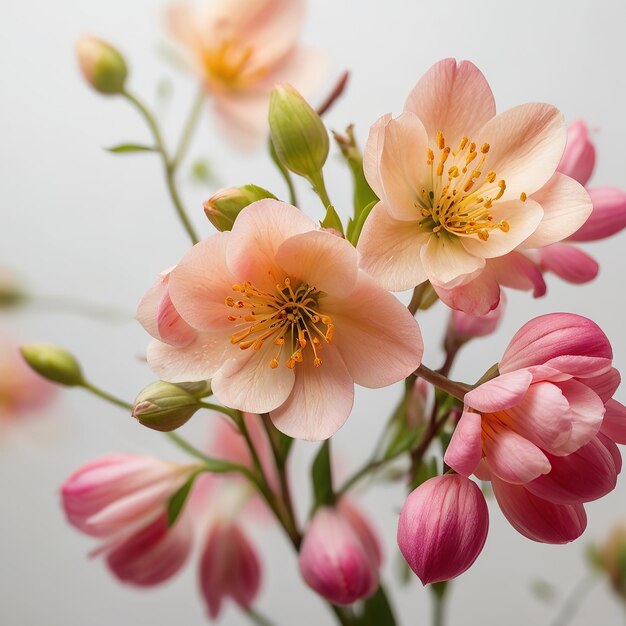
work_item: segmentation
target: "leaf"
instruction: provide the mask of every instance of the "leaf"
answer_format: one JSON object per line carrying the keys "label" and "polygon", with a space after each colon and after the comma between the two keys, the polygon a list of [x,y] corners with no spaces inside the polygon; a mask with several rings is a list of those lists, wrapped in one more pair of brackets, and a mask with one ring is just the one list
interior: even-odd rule
{"label": "leaf", "polygon": [[362,606],[362,613],[357,619],[358,626],[396,626],[396,620],[384,589],[381,584],[376,593],[365,600]]}
{"label": "leaf", "polygon": [[311,473],[312,477],[313,491],[315,499],[315,507],[334,504],[335,500],[332,483],[332,476],[330,462],[330,445],[328,440],[323,442],[313,462]]}
{"label": "leaf", "polygon": [[168,527],[172,527],[180,515],[196,478],[202,472],[196,472],[189,477],[189,479],[174,494],[171,498],[168,505]]}
{"label": "leaf", "polygon": [[369,204],[362,210],[358,214],[355,219],[350,221],[349,228],[348,240],[356,247],[365,222],[374,207],[377,203],[377,200]]}
{"label": "leaf", "polygon": [[110,147],[104,149],[112,153],[118,154],[122,154],[142,152],[157,152],[157,149],[155,147],[138,144],[133,144],[130,143],[126,144],[122,144]]}
{"label": "leaf", "polygon": [[324,228],[331,228],[337,231],[343,235],[344,232],[343,225],[340,218],[335,209],[332,205],[329,205],[324,220],[320,222],[321,226]]}

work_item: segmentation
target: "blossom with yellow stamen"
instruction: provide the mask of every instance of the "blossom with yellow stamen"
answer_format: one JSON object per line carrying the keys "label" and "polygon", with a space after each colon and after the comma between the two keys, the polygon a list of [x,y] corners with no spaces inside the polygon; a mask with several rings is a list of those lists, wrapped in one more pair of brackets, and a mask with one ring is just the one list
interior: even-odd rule
{"label": "blossom with yellow stamen", "polygon": [[[405,307],[358,268],[357,250],[344,239],[318,228],[313,221],[292,205],[266,198],[250,205],[239,214],[230,232],[219,233],[194,246],[168,275],[166,291],[160,286],[161,304],[153,296],[144,298],[137,316],[156,339],[148,350],[149,365],[164,381],[183,382],[210,379],[214,396],[227,406],[254,413],[269,413],[276,426],[290,436],[314,440],[329,438],[346,420],[352,408],[355,383],[372,388],[385,386],[403,379],[418,367],[424,348],[418,324]],[[167,311],[167,315],[148,315],[146,308],[149,303],[155,309]],[[178,330],[174,333],[165,331],[168,321]],[[154,316],[162,322],[155,333]]]}
{"label": "blossom with yellow stamen", "polygon": [[518,287],[522,276],[528,281],[524,256],[507,254],[521,247],[542,247],[571,236],[585,221],[592,210],[589,196],[580,184],[556,170],[565,145],[566,131],[561,113],[548,104],[524,104],[496,116],[493,95],[483,75],[472,63],[446,59],[433,66],[413,89],[399,118],[384,115],[371,129],[364,155],[365,176],[380,200],[365,223],[358,246],[362,257],[361,266],[385,288],[400,291],[429,280],[439,295],[450,306],[478,316],[498,306],[501,284]]}
{"label": "blossom with yellow stamen", "polygon": [[230,138],[243,148],[254,147],[268,134],[267,117],[270,91],[276,83],[288,82],[304,93],[309,93],[321,83],[326,71],[326,62],[321,52],[299,45],[298,41],[305,13],[305,0],[203,0],[193,3],[189,1],[173,4],[167,14],[168,29],[186,53],[190,66],[199,77],[211,98],[221,126]]}

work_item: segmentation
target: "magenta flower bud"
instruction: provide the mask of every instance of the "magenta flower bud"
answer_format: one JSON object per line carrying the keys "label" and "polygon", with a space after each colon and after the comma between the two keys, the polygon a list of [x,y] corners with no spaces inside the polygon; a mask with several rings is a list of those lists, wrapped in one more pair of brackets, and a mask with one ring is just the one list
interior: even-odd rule
{"label": "magenta flower bud", "polygon": [[244,611],[250,608],[259,590],[261,578],[261,566],[255,550],[251,543],[238,525],[230,521],[217,520],[209,531],[200,564],[200,586],[211,618],[214,619],[219,615],[224,598],[231,597]]}
{"label": "magenta flower bud", "polygon": [[484,496],[476,484],[464,476],[447,474],[429,479],[409,494],[400,514],[397,538],[399,547],[408,564],[424,585],[449,580],[465,572],[474,562],[483,548],[488,533],[488,511]]}
{"label": "magenta flower bud", "polygon": [[362,529],[358,530],[354,528],[346,515],[338,509],[325,506],[318,509],[311,521],[300,550],[299,565],[302,576],[308,585],[322,596],[334,604],[347,605],[371,595],[378,588],[378,560],[380,556],[363,540]]}

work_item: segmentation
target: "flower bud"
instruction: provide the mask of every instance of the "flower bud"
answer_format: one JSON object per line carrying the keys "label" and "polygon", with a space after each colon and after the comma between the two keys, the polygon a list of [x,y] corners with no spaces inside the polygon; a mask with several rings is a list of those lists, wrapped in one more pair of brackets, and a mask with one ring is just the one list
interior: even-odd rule
{"label": "flower bud", "polygon": [[230,231],[237,217],[242,210],[254,202],[258,200],[269,198],[277,199],[272,193],[262,188],[252,184],[241,187],[223,189],[204,202],[204,210],[207,217],[213,226],[219,231]]}
{"label": "flower bud", "polygon": [[61,348],[53,345],[39,344],[22,346],[21,351],[22,355],[30,367],[36,372],[45,378],[56,383],[68,386],[78,386],[84,384],[84,380],[81,368],[75,357],[68,352]]}
{"label": "flower bud", "polygon": [[100,39],[88,35],[79,40],[76,46],[76,52],[81,70],[88,83],[97,91],[103,94],[110,95],[119,94],[123,92],[127,74],[127,68],[124,58],[119,51]]}
{"label": "flower bud", "polygon": [[131,414],[144,426],[162,432],[172,431],[184,425],[195,413],[201,406],[196,396],[182,385],[175,384],[161,381],[157,381],[144,388],[137,397]]}
{"label": "flower bud", "polygon": [[463,343],[473,338],[486,336],[494,332],[500,324],[505,308],[504,294],[502,294],[500,302],[496,308],[484,315],[477,316],[469,314],[459,310],[452,310],[449,322],[449,335],[452,335],[456,341]]}
{"label": "flower bud", "polygon": [[271,137],[278,158],[290,171],[310,179],[318,178],[328,156],[329,150],[329,140],[327,131],[320,117],[296,90],[288,84],[276,85],[271,92],[269,110],[269,121]]}
{"label": "flower bud", "polygon": [[451,579],[465,572],[474,562],[484,546],[488,529],[488,510],[483,494],[475,483],[463,476],[455,474],[447,474],[427,480],[409,495],[400,514],[397,538],[399,547],[408,564],[424,585]]}
{"label": "flower bud", "polygon": [[379,554],[371,553],[370,546],[365,545],[359,532],[354,529],[345,515],[340,510],[327,506],[319,508],[311,521],[300,550],[299,565],[302,576],[308,585],[323,597],[335,604],[347,605],[371,595],[378,588],[378,564]]}

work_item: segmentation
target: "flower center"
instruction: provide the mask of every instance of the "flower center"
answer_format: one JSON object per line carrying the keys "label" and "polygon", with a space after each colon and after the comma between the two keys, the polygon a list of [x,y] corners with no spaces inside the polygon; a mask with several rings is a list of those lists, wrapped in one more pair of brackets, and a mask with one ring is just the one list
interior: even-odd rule
{"label": "flower center", "polygon": [[334,331],[334,326],[330,317],[319,313],[318,299],[323,293],[304,283],[300,283],[294,290],[290,278],[286,278],[282,284],[276,284],[274,292],[261,290],[246,280],[243,285],[235,284],[231,288],[239,297],[227,296],[224,303],[236,311],[227,318],[238,325],[237,331],[230,338],[231,344],[238,344],[242,351],[251,348],[257,352],[270,340],[275,346],[275,352],[269,363],[271,368],[277,368],[283,355],[288,355],[285,365],[292,370],[297,363],[303,362],[306,352],[312,357],[314,366],[318,367],[323,363],[319,355],[322,348],[322,342],[331,343]]}
{"label": "flower center", "polygon": [[254,48],[238,46],[234,39],[225,39],[214,49],[205,51],[203,55],[203,64],[208,74],[216,81],[231,88],[244,87],[264,76],[267,72],[266,68],[255,69],[250,67],[254,52]]}
{"label": "flower center", "polygon": [[[510,227],[507,221],[494,222],[490,210],[494,202],[501,199],[506,189],[505,180],[497,180],[497,174],[494,170],[483,171],[490,145],[484,142],[480,148],[466,137],[462,138],[457,149],[454,153],[446,143],[443,133],[439,131],[436,137],[436,144],[437,157],[430,147],[427,151],[427,165],[432,166],[432,190],[421,189],[415,205],[419,210],[423,219],[419,222],[422,229],[436,234],[442,230],[455,235],[477,235],[480,240],[487,241],[490,230],[497,229],[507,233]],[[525,202],[526,194],[521,194],[520,199]]]}

